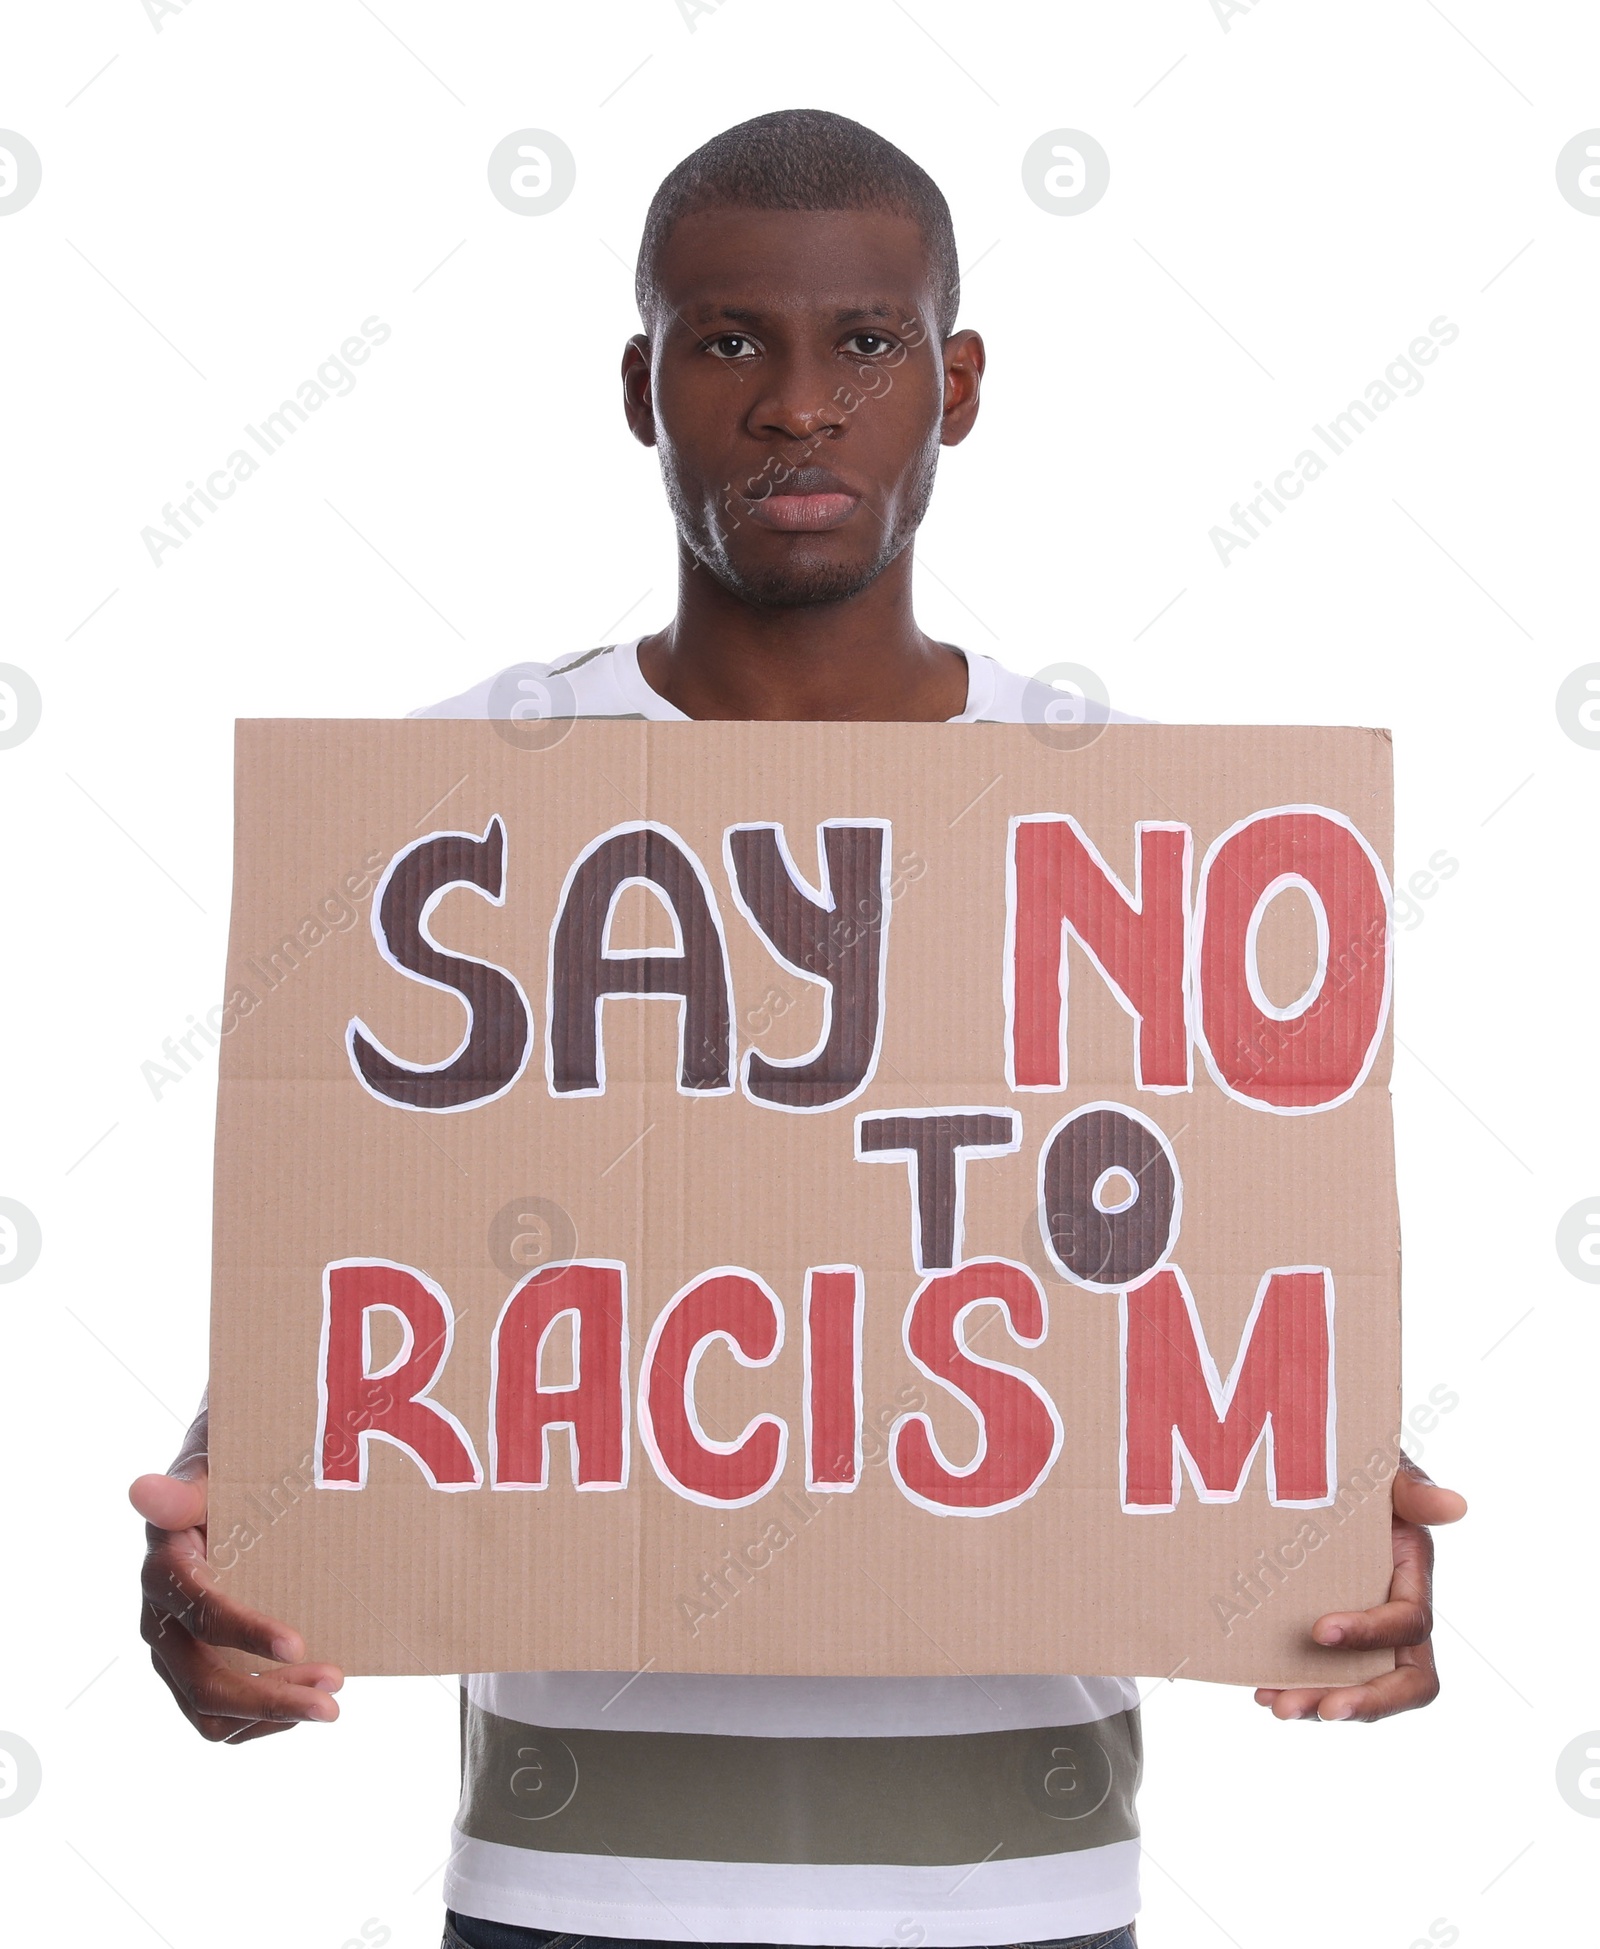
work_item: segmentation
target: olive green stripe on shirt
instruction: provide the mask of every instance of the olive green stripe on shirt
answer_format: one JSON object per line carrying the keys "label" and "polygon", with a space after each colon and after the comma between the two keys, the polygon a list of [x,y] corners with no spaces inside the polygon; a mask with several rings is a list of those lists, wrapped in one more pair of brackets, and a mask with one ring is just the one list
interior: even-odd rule
{"label": "olive green stripe on shirt", "polygon": [[840,1865],[938,1866],[1075,1852],[1133,1838],[1142,1744],[1136,1709],[1079,1726],[946,1735],[837,1738],[762,1737],[533,1727],[469,1705],[464,1791],[457,1826],[469,1838],[532,1849],[683,1860]]}
{"label": "olive green stripe on shirt", "polygon": [[579,654],[564,662],[558,663],[550,667],[550,674],[564,676],[586,665],[595,659],[608,653],[616,645],[603,645]]}

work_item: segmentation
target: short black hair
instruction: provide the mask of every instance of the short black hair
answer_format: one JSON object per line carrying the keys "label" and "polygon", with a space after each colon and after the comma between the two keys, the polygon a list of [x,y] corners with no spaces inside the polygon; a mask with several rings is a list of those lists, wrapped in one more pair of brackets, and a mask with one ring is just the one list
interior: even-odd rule
{"label": "short black hair", "polygon": [[719,133],[676,165],[658,187],[647,213],[637,262],[635,289],[641,319],[650,330],[657,296],[657,268],[662,250],[680,219],[696,211],[719,207],[820,211],[871,210],[906,216],[917,223],[929,252],[940,336],[950,336],[960,302],[959,266],[949,205],[936,183],[914,160],[871,128],[841,115],[818,109],[788,109],[760,115]]}

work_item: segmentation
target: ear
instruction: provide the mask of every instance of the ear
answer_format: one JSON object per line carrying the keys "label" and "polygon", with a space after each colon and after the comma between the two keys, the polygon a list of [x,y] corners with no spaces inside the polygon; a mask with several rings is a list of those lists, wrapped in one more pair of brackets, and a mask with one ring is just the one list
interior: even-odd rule
{"label": "ear", "polygon": [[651,349],[649,339],[642,333],[629,338],[624,350],[621,369],[624,394],[624,411],[631,432],[640,443],[652,447],[657,444],[657,439],[651,385]]}
{"label": "ear", "polygon": [[958,445],[972,429],[978,413],[981,383],[986,363],[986,354],[982,339],[976,331],[961,330],[945,340],[942,349],[944,374],[942,419],[940,441],[942,445]]}

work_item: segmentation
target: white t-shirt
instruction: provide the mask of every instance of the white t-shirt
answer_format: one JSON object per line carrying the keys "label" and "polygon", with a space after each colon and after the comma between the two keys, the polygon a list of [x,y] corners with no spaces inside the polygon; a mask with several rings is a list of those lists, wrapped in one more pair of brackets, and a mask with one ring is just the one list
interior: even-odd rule
{"label": "white t-shirt", "polygon": [[[688,1675],[646,1672],[486,1673],[463,1679],[463,1788],[444,1891],[456,1913],[562,1933],[679,1941],[859,1945],[894,1949],[1031,1942],[1118,1929],[1138,1910],[1138,1841],[1133,1805],[1141,1755],[1136,1686],[1127,1678],[964,1675],[883,1679]],[[688,721],[644,680],[634,639],[550,666],[519,665],[414,716],[452,718],[546,714]],[[982,654],[966,653],[970,690],[958,722],[1017,722],[1039,715],[1027,680]]]}

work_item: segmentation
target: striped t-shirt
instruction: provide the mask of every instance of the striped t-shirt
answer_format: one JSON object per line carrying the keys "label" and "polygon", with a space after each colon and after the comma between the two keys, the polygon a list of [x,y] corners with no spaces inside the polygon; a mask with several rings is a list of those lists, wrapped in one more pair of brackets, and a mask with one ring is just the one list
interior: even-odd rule
{"label": "striped t-shirt", "polygon": [[[857,1945],[890,1949],[1032,1942],[1120,1928],[1138,1909],[1138,1844],[1134,1804],[1141,1753],[1137,1692],[1130,1678],[986,1675],[881,1679],[687,1675],[649,1671],[473,1674],[463,1680],[463,1781],[444,1896],[460,1914],[565,1933],[679,1941]],[[415,715],[440,718],[567,715],[683,721],[685,716],[645,682],[634,639],[551,666],[521,665]],[[966,652],[970,691],[957,722],[1026,721],[1029,682],[986,656]]]}

